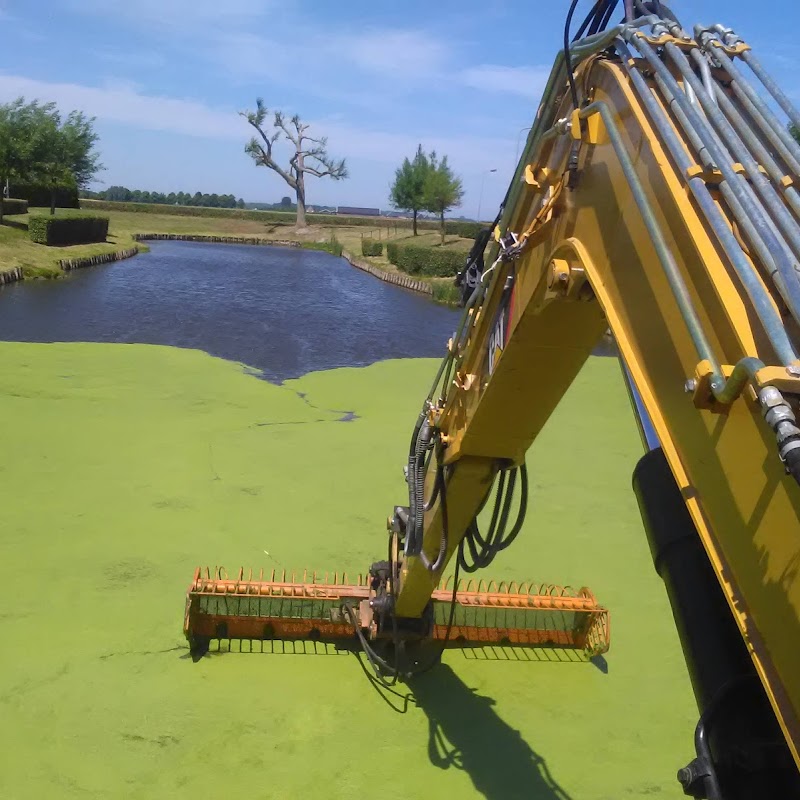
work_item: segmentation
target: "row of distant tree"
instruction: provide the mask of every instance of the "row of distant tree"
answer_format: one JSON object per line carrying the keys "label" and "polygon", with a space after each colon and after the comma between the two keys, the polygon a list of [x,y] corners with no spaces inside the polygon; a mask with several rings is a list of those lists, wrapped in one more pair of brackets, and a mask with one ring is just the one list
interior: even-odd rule
{"label": "row of distant tree", "polygon": [[64,117],[53,103],[43,103],[19,98],[10,103],[0,104],[0,186],[26,184],[47,189],[51,197],[51,213],[54,213],[56,195],[60,190],[80,188],[88,184],[102,167],[94,147],[98,139],[93,126],[94,120],[86,117],[82,112],[72,111]]}
{"label": "row of distant tree", "polygon": [[201,193],[173,192],[168,193],[144,191],[137,189],[132,190],[122,186],[111,186],[99,192],[87,191],[81,192],[81,196],[90,199],[120,202],[128,202],[221,208],[246,208],[243,199],[237,198],[232,194]]}

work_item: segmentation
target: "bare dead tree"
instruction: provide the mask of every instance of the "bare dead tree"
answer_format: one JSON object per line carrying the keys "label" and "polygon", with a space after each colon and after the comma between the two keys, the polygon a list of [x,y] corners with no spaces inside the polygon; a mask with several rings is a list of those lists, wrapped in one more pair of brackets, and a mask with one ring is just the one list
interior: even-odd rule
{"label": "bare dead tree", "polygon": [[[336,181],[349,177],[344,158],[337,162],[327,154],[327,138],[313,138],[306,133],[310,126],[295,115],[287,120],[281,111],[274,111],[271,132],[264,129],[269,112],[262,99],[258,97],[255,111],[239,112],[257,132],[258,136],[251,139],[245,146],[245,152],[260,166],[265,166],[277,173],[296,192],[297,208],[296,227],[301,228],[306,227],[306,199],[305,176],[330,177]],[[294,150],[287,168],[282,168],[275,159],[273,148],[276,142],[283,137],[292,143]]]}

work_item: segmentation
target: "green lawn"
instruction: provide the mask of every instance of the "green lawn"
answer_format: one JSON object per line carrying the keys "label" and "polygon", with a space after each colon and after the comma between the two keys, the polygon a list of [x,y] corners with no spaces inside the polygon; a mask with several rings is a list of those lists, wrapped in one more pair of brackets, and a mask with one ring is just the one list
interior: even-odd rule
{"label": "green lawn", "polygon": [[[385,517],[405,496],[401,470],[409,432],[436,365],[430,360],[387,361],[367,368],[315,373],[277,387],[245,374],[240,366],[194,351],[140,345],[0,343],[0,413],[3,419],[0,561],[4,573],[0,647],[0,796],[10,798],[193,798],[215,794],[233,797],[286,798],[420,797],[549,800],[618,800],[625,797],[682,798],[674,772],[691,758],[695,709],[664,590],[653,568],[629,482],[640,446],[615,360],[591,359],[529,455],[532,491],[528,520],[518,541],[492,566],[491,577],[589,585],[611,610],[612,644],[604,668],[542,650],[450,650],[442,667],[389,695],[394,711],[367,681],[354,656],[313,645],[284,653],[213,654],[193,665],[181,635],[184,593],[196,564],[360,570],[385,553]],[[353,410],[355,422],[336,421]]]}

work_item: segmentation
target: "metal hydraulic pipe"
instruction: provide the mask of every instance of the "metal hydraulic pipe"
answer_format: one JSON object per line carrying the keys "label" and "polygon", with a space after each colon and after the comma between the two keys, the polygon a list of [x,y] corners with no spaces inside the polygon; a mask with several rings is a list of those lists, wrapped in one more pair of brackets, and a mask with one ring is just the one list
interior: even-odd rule
{"label": "metal hydraulic pipe", "polygon": [[[747,220],[738,220],[744,224],[751,222],[756,227],[759,235],[768,246],[776,268],[781,274],[783,286],[777,284],[791,313],[796,320],[800,321],[800,279],[786,253],[781,246],[758,204],[754,202],[742,186],[743,179],[734,172],[726,154],[716,145],[714,131],[710,130],[708,124],[686,100],[677,82],[667,67],[657,56],[646,40],[628,34],[645,59],[662,78],[671,91],[691,125],[698,133],[702,132],[707,135],[702,136],[705,146],[722,175],[721,191],[725,191],[725,184],[729,186],[746,213]],[[670,54],[678,48],[668,43],[665,48]]]}
{"label": "metal hydraulic pipe", "polygon": [[717,359],[706,336],[693,305],[692,300],[674,257],[664,237],[631,159],[613,119],[613,115],[604,101],[596,101],[580,110],[580,117],[584,119],[595,113],[599,113],[605,125],[610,140],[658,257],[696,349],[701,359],[708,360],[712,365],[714,375],[711,379],[710,384],[713,394],[723,391],[725,382]]}
{"label": "metal hydraulic pipe", "polygon": [[788,169],[795,174],[800,174],[800,163],[786,146],[783,140],[744,93],[737,89],[736,85],[732,81],[731,86],[738,100],[750,116],[756,127],[764,136],[780,157],[785,163]]}
{"label": "metal hydraulic pipe", "polygon": [[[742,205],[728,186],[722,185],[720,189],[722,195],[725,200],[745,237],[750,243],[753,249],[767,269],[772,280],[782,297],[785,297],[787,290],[782,277],[775,264],[771,254],[756,228]],[[781,328],[785,329],[781,319]]]}
{"label": "metal hydraulic pipe", "polygon": [[[711,195],[706,183],[699,177],[689,179],[689,186],[702,211],[730,259],[744,288],[751,300],[771,344],[782,363],[787,365],[793,362],[797,357],[784,327],[782,319],[748,259],[742,251],[724,216]],[[631,67],[632,56],[627,46],[619,40],[617,47],[622,57],[622,63],[651,119],[681,172],[685,175],[691,161],[682,142],[677,135],[661,106],[657,103],[642,75],[635,67]]]}
{"label": "metal hydraulic pipe", "polygon": [[800,147],[766,104],[748,82],[741,74],[723,49],[719,47],[713,47],[713,54],[716,59],[728,73],[731,80],[731,87],[738,96],[745,96],[758,111],[768,125],[792,156],[794,163],[791,167],[796,171],[800,171],[797,166],[800,161]]}
{"label": "metal hydraulic pipe", "polygon": [[716,103],[716,96],[714,90],[716,85],[713,79],[710,66],[709,61],[698,53],[699,58],[696,59],[700,68],[702,80],[707,92],[713,101]]}
{"label": "metal hydraulic pipe", "polygon": [[[720,185],[721,193],[733,212],[734,216],[769,272],[773,280],[783,293],[784,284],[772,254],[742,205],[726,182]],[[703,141],[690,122],[671,90],[660,76],[656,74],[654,80],[683,130],[685,135],[697,153],[702,164],[708,169],[715,169],[715,163]],[[707,132],[720,151],[724,151],[724,146],[712,129]],[[705,181],[700,177],[690,179],[690,187],[695,188],[700,184],[705,185]],[[683,173],[694,164],[686,158],[681,160]],[[704,210],[709,207],[702,202]]]}
{"label": "metal hydraulic pipe", "polygon": [[[755,357],[743,357],[735,366],[727,382],[722,375],[720,367],[701,326],[685,283],[673,256],[667,245],[618,129],[615,124],[613,114],[605,102],[596,101],[580,110],[580,117],[584,119],[596,113],[600,114],[610,141],[654,246],[690,335],[701,358],[710,362],[712,370],[709,386],[715,399],[724,404],[733,402],[748,382],[755,382],[756,373],[766,365]],[[765,393],[772,396],[769,406],[774,409],[778,406],[790,416],[792,425],[795,420],[793,412],[776,388],[769,386],[759,392],[759,400],[766,407]],[[782,460],[795,446],[800,448],[800,441],[796,445],[777,426],[785,421],[779,414],[774,420],[768,422],[778,436],[779,450]],[[800,483],[800,459],[792,473]]]}
{"label": "metal hydraulic pipe", "polygon": [[[779,185],[785,176],[784,172],[744,119],[739,111],[719,85],[714,83],[715,99],[725,115],[740,137],[765,169],[772,180]],[[793,186],[788,186],[783,189],[785,199],[796,214],[800,215],[800,195]],[[703,58],[698,52],[697,61]],[[697,52],[693,50],[693,55]]]}
{"label": "metal hydraulic pipe", "polygon": [[742,59],[746,62],[761,81],[765,87],[795,125],[800,129],[800,113],[780,87],[762,66],[751,50],[746,50],[741,55]]}
{"label": "metal hydraulic pipe", "polygon": [[756,373],[766,365],[762,361],[754,357],[745,357],[736,364],[731,374],[726,383],[724,390],[714,397],[722,404],[729,404],[738,397],[745,385],[749,382],[754,382]]}
{"label": "metal hydraulic pipe", "polygon": [[[736,160],[742,164],[751,181],[752,191],[748,183],[743,184],[744,192],[750,194],[754,191],[766,206],[776,225],[779,243],[784,239],[795,258],[800,258],[800,230],[795,219],[791,215],[767,176],[759,170],[759,166],[732,126],[694,73],[687,58],[679,49],[668,46],[668,52],[684,78],[694,89],[700,104],[706,113],[708,119]],[[703,60],[701,55],[697,53],[698,57]],[[755,201],[755,197],[750,198]]]}
{"label": "metal hydraulic pipe", "polygon": [[[661,76],[656,74],[652,77],[671,111],[678,121],[687,139],[697,155],[699,160],[706,168],[711,170],[716,169],[716,165],[706,145],[691,125],[674,95]],[[688,169],[694,163],[684,154],[682,170]]]}

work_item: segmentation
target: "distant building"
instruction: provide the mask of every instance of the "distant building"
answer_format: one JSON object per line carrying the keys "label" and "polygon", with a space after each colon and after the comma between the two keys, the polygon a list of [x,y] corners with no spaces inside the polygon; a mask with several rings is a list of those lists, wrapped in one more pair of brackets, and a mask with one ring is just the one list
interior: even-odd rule
{"label": "distant building", "polygon": [[370,216],[380,216],[380,209],[376,208],[348,207],[338,207],[337,213],[341,215]]}

